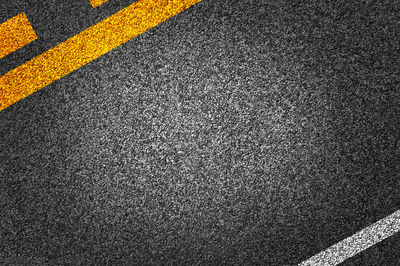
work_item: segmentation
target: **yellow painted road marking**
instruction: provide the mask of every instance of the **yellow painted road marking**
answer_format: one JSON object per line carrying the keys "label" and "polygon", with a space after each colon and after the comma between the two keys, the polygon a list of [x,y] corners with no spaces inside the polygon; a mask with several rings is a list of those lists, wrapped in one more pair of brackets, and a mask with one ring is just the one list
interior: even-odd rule
{"label": "yellow painted road marking", "polygon": [[90,0],[91,5],[92,3],[93,8],[95,8],[108,1],[109,0]]}
{"label": "yellow painted road marking", "polygon": [[0,27],[0,58],[2,58],[24,46],[33,41],[37,39],[37,36],[34,31],[25,14],[26,13],[21,13],[16,16],[1,24]]}
{"label": "yellow painted road marking", "polygon": [[0,110],[4,109],[38,90],[70,73],[124,43],[202,0],[140,0],[85,30],[71,38],[12,70],[4,75],[0,77]]}

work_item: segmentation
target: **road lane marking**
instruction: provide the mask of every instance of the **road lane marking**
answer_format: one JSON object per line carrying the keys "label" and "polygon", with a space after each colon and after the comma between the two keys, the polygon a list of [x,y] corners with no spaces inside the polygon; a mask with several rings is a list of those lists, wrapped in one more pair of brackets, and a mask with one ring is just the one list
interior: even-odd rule
{"label": "road lane marking", "polygon": [[155,26],[197,3],[202,0],[140,0],[87,29],[5,74],[0,77],[0,111],[33,93],[70,73],[88,63]]}
{"label": "road lane marking", "polygon": [[353,235],[334,245],[298,265],[300,266],[313,265],[330,266],[337,265],[365,250],[383,240],[399,232],[400,232],[400,209],[392,214],[367,227]]}
{"label": "road lane marking", "polygon": [[95,8],[99,6],[108,1],[109,0],[90,0],[90,2],[94,9]]}
{"label": "road lane marking", "polygon": [[21,13],[16,16],[8,20],[0,25],[0,59],[17,50],[31,42],[37,39],[37,36],[34,31],[25,13]]}

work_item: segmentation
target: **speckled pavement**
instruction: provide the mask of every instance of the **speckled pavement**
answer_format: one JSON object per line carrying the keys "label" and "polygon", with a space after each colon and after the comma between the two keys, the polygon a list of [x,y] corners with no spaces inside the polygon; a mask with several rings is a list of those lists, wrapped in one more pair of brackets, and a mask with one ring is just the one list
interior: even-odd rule
{"label": "speckled pavement", "polygon": [[[295,265],[390,214],[400,208],[400,41],[398,17],[400,6],[399,1],[320,1],[204,0],[194,6],[72,73],[0,112],[0,264],[11,265]],[[19,1],[0,2],[0,23],[24,10],[40,39],[0,60],[1,75],[133,2],[112,0],[95,9],[86,1]],[[399,265],[400,235],[395,235],[347,261],[342,265]]]}

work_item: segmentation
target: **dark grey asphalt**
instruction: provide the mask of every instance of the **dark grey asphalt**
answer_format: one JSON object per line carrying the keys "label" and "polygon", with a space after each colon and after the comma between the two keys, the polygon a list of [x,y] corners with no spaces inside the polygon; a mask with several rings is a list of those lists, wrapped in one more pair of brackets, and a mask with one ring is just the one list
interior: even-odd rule
{"label": "dark grey asphalt", "polygon": [[[1,112],[0,117],[0,205],[1,215],[0,260],[9,265],[35,264],[50,265],[201,264],[241,264],[292,265],[302,261],[400,208],[400,45],[398,16],[400,9],[399,1],[251,1],[205,0],[195,6]],[[369,263],[384,261],[389,265],[399,263],[399,235],[381,243],[385,252],[373,251],[375,255],[353,258],[348,265],[364,258]],[[0,61],[3,71],[45,48],[39,41]],[[48,45],[62,41],[61,35],[55,35]]]}

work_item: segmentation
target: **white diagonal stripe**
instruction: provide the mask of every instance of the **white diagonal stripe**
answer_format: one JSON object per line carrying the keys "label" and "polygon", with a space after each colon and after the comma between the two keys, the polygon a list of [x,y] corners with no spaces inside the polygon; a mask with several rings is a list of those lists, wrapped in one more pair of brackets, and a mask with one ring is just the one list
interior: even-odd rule
{"label": "white diagonal stripe", "polygon": [[390,215],[367,227],[353,235],[334,245],[303,262],[299,264],[299,266],[312,265],[319,265],[330,266],[339,264],[383,240],[395,234],[400,231],[400,209]]}

